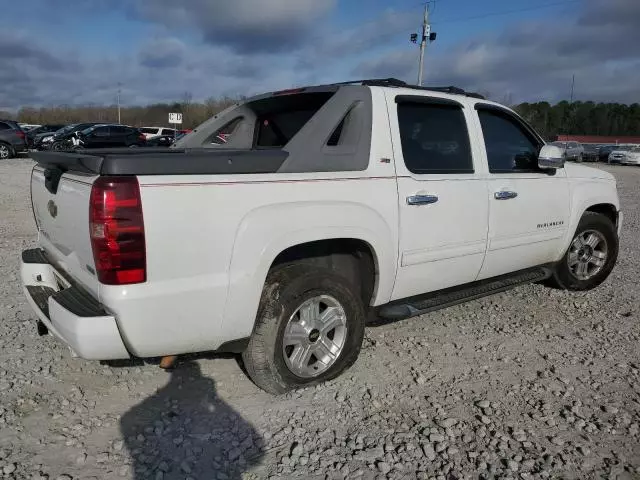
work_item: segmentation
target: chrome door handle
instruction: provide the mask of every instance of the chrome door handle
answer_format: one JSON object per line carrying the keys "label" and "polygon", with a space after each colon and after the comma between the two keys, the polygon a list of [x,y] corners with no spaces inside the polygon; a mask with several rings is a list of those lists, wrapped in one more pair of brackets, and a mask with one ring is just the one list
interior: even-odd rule
{"label": "chrome door handle", "polygon": [[406,200],[408,205],[416,206],[417,205],[424,205],[436,203],[438,201],[438,197],[435,195],[415,195],[409,196]]}
{"label": "chrome door handle", "polygon": [[499,191],[494,193],[494,198],[497,200],[505,200],[512,199],[517,197],[517,192],[509,191]]}

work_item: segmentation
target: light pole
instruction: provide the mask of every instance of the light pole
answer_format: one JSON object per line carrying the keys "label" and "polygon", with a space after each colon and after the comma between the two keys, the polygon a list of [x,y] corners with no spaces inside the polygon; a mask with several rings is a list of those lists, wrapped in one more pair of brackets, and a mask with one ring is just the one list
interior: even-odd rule
{"label": "light pole", "polygon": [[117,96],[117,110],[118,124],[122,123],[121,122],[121,109],[120,105],[121,85],[122,85],[119,81],[118,83]]}

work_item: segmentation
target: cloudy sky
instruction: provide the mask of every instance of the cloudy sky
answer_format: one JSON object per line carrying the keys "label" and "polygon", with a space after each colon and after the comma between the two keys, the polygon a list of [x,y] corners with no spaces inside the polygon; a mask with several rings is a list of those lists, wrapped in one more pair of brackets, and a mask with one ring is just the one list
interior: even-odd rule
{"label": "cloudy sky", "polygon": [[[52,104],[112,104],[120,83],[123,105],[180,100],[187,91],[197,101],[211,96],[248,94],[300,85],[361,78],[394,77],[416,82],[418,47],[409,42],[409,35],[420,29],[422,8],[419,1],[405,0],[42,0],[11,1],[2,7],[3,26],[0,30],[0,110]],[[432,29],[438,33],[437,41],[428,47],[425,65],[425,84],[454,85],[488,94],[498,101],[560,100],[570,95],[572,74],[576,76],[576,99],[632,103],[640,100],[640,0],[437,0],[431,11]]]}

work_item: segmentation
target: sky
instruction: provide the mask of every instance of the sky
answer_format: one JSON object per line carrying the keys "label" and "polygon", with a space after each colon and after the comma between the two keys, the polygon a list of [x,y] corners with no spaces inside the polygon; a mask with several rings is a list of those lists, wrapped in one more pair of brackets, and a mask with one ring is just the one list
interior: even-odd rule
{"label": "sky", "polygon": [[[409,41],[410,34],[421,31],[423,3],[411,0],[172,0],[23,0],[2,6],[3,27],[0,31],[0,110],[15,110],[25,106],[115,104],[118,88],[123,106],[191,99],[198,102],[211,97],[248,95],[299,86],[367,78],[395,77],[414,84],[417,80],[419,47]],[[491,99],[507,103],[544,100],[552,102],[570,98],[572,79],[575,74],[575,100],[631,103],[640,101],[640,0],[432,0],[429,5],[431,26],[438,39],[427,46],[423,82],[428,85],[453,85],[488,95]]]}

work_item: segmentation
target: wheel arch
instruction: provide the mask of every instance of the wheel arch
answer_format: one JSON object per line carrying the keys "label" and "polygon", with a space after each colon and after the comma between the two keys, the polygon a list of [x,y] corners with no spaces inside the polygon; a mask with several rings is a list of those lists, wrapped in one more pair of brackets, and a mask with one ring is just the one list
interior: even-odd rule
{"label": "wheel arch", "polygon": [[292,246],[279,253],[270,266],[269,271],[275,267],[292,263],[305,263],[330,269],[346,278],[360,290],[360,295],[365,305],[369,305],[376,292],[379,267],[378,260],[374,248],[367,242],[358,238],[330,238],[328,239],[312,241]]}
{"label": "wheel arch", "polygon": [[617,207],[611,203],[599,203],[590,206],[582,213],[581,217],[587,212],[598,213],[605,216],[611,220],[614,226],[618,227],[618,221],[619,213]]}
{"label": "wheel arch", "polygon": [[[312,257],[323,257],[313,261],[334,267],[343,273],[371,269],[374,279],[361,286],[361,291],[372,300],[368,304],[378,305],[389,301],[395,280],[397,264],[397,234],[378,212],[365,205],[347,202],[299,202],[295,204],[282,204],[267,206],[253,211],[244,218],[238,226],[229,268],[229,286],[220,333],[223,341],[251,334],[264,284],[271,267],[284,262]],[[349,261],[346,257],[354,251],[356,260]]]}

